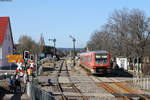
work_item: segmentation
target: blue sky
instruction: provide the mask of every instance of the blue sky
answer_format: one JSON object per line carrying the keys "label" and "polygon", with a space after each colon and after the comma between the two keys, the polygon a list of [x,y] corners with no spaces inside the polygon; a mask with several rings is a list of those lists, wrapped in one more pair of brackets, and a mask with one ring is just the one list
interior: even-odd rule
{"label": "blue sky", "polygon": [[11,25],[13,34],[14,42],[17,43],[20,36],[22,35],[26,35],[31,36],[34,40],[38,42],[41,34],[42,33],[45,40],[46,45],[53,45],[53,43],[47,40],[50,38],[57,38],[56,47],[72,47],[72,41],[69,37],[69,35],[71,35],[76,38],[76,47],[82,47],[86,46],[87,41],[90,39],[92,33],[106,23],[108,18],[115,9],[129,8],[130,9],[134,8],[138,8],[144,11],[145,11],[146,15],[150,17],[150,5],[149,7],[150,1],[148,0],[11,0],[13,1],[9,2],[0,1],[0,16],[9,16],[11,19]]}

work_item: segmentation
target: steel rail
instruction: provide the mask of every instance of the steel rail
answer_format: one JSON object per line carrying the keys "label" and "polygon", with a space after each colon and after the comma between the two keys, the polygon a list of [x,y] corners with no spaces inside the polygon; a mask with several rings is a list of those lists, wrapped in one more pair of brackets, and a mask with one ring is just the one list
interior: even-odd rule
{"label": "steel rail", "polygon": [[[140,98],[140,99],[144,100],[142,99],[146,100],[150,100],[150,98],[144,96],[140,94],[133,90],[132,90],[125,86],[122,86],[118,85],[118,83],[114,82],[117,86],[120,86],[120,88],[124,89],[125,91],[129,93],[138,95]],[[81,66],[79,66],[88,72],[87,75],[95,77],[98,81],[99,79],[97,77],[91,74],[90,75],[88,70]],[[109,87],[106,87],[106,85],[103,87],[108,89],[105,89],[111,93],[115,92],[113,90],[109,90]],[[126,96],[123,97],[126,97],[122,99],[125,100],[129,100],[132,99]],[[112,80],[112,79],[111,78],[111,80]]]}
{"label": "steel rail", "polygon": [[73,89],[78,93],[80,93],[83,98],[83,100],[88,100],[87,96],[84,96],[82,93],[75,85],[72,81],[70,77],[70,75],[67,64],[66,63],[65,61],[66,72],[67,70],[67,75],[69,79],[72,84]]}
{"label": "steel rail", "polygon": [[[110,93],[113,94],[119,94],[119,91],[114,89],[107,85],[109,84],[106,83],[98,83],[98,85],[102,87]],[[120,95],[119,100],[133,100],[125,95],[121,94],[120,94],[121,96]]]}
{"label": "steel rail", "polygon": [[130,89],[126,86],[120,83],[113,83],[116,85],[122,88],[128,92],[132,94],[134,94],[140,97],[140,99],[149,100],[150,100],[150,98],[148,98],[140,94],[132,89]]}
{"label": "steel rail", "polygon": [[57,77],[59,77],[62,70],[63,65],[64,61],[65,60],[63,60],[60,66],[60,67]]}
{"label": "steel rail", "polygon": [[[108,92],[113,94],[118,93],[120,92],[118,90],[118,92],[112,88],[109,87],[111,86],[109,86],[105,83],[102,84],[101,82],[99,85],[98,83],[98,86],[103,87],[105,89],[107,90],[105,91],[109,91]],[[125,95],[121,94],[122,96],[122,97],[118,99],[120,100],[133,100]],[[96,78],[98,81],[99,79],[97,77],[90,73],[89,72],[88,70],[81,66],[80,67],[82,68],[88,72],[89,73],[85,73],[89,76],[92,76]],[[100,79],[100,81],[101,81],[101,80]]]}
{"label": "steel rail", "polygon": [[[121,100],[133,100],[133,99],[123,94],[120,94],[120,91],[116,90],[117,89],[112,88],[107,84],[109,83],[103,83],[105,82],[101,83],[97,83],[98,85],[98,86],[102,87],[108,91],[109,92],[113,94],[117,93],[121,95],[122,96],[118,99]],[[93,75],[90,76],[92,76],[98,80],[102,81],[100,79]],[[111,80],[112,80],[112,79],[111,78]]]}
{"label": "steel rail", "polygon": [[60,74],[63,66],[64,60],[63,60],[60,66],[60,67],[57,77],[57,83],[58,81],[57,86],[58,88],[61,93],[61,97],[63,97],[60,99],[64,100],[68,100],[66,96],[63,94],[63,90],[60,83],[59,82],[58,78],[60,77]]}
{"label": "steel rail", "polygon": [[70,100],[66,97],[68,96],[66,96],[62,93],[64,92],[60,83],[59,82],[58,78],[60,77],[63,65],[65,62],[65,65],[64,65],[66,68],[67,77],[68,77],[71,83],[71,85],[74,91],[76,91],[76,92],[81,94],[81,98],[82,97],[84,98],[81,100],[88,100],[88,98],[82,94],[82,93],[75,85],[72,81],[70,77],[70,75],[67,64],[66,65],[66,61],[63,60],[62,64],[61,62],[60,68],[57,75],[57,80],[58,84],[57,82],[58,85],[57,86],[60,92],[61,92],[61,96],[62,98],[60,99],[65,100]]}
{"label": "steel rail", "polygon": [[[104,88],[105,89],[107,89],[105,90],[112,94],[119,93],[119,91],[117,91],[112,88],[109,87],[111,86],[109,86],[105,83],[101,84],[103,83],[99,84],[99,82],[97,85]],[[89,74],[89,69],[88,71],[85,67],[79,66],[88,72],[86,73],[88,76],[92,76],[96,78],[98,81],[99,79],[97,77],[90,73]],[[125,95],[121,94],[122,97],[117,99],[121,100],[131,100],[133,99],[129,98]]]}
{"label": "steel rail", "polygon": [[[111,93],[115,93],[117,91],[115,91],[111,88],[105,84],[104,86],[104,83],[102,87],[107,90],[107,91]],[[123,100],[133,100],[131,98],[127,97],[127,96],[122,94],[123,98],[120,99]],[[82,68],[87,71],[88,71],[87,75],[95,77],[98,81],[99,79],[97,77],[91,74],[89,74],[89,71],[84,68],[85,67],[79,66]],[[150,99],[148,99],[142,95],[135,93],[140,96],[142,100],[144,97],[144,100],[150,100]],[[128,92],[126,89],[127,92],[132,93],[130,92],[129,91],[131,90],[128,89]],[[124,88],[122,86],[122,89],[126,90]],[[112,80],[112,79],[111,78],[111,80]],[[101,85],[100,84],[100,86],[101,86]]]}
{"label": "steel rail", "polygon": [[[150,100],[150,98],[148,98],[140,94],[136,91],[130,88],[129,88],[123,84],[119,82],[114,82],[112,83],[119,87],[123,89],[129,93],[137,95],[139,97],[141,98],[139,99]],[[112,80],[114,79],[109,79]]]}

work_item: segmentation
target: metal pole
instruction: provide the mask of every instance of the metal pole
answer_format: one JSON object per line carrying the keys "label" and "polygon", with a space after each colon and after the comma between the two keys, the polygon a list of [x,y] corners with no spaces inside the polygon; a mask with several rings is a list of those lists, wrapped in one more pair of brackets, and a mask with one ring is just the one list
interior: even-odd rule
{"label": "metal pole", "polygon": [[55,45],[56,39],[53,39],[54,45],[54,67],[55,69],[55,65],[56,53]]}
{"label": "metal pole", "polygon": [[11,70],[11,63],[9,63],[10,67],[10,72]]}
{"label": "metal pole", "polygon": [[76,42],[75,38],[70,35],[69,37],[73,40],[73,66],[75,66],[75,40]]}
{"label": "metal pole", "polygon": [[36,62],[36,76],[38,76],[38,55],[37,53],[35,58]]}
{"label": "metal pole", "polygon": [[73,56],[74,61],[73,62],[73,66],[75,66],[75,39],[73,39],[73,53],[74,51]]}
{"label": "metal pole", "polygon": [[56,56],[56,52],[55,45],[56,39],[53,39],[54,45],[54,56]]}
{"label": "metal pole", "polygon": [[56,39],[55,38],[53,39],[49,39],[49,41],[53,41],[54,45],[53,57],[54,63],[54,69],[55,67],[55,63],[56,53],[55,44],[56,46],[55,42],[56,44]]}

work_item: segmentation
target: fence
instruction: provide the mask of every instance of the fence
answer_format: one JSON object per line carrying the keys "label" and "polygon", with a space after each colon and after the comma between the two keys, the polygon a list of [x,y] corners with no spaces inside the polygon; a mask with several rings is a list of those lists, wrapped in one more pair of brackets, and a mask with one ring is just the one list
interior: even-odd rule
{"label": "fence", "polygon": [[30,91],[28,95],[29,95],[30,99],[31,100],[55,100],[55,99],[50,93],[45,91],[41,89],[36,85],[32,84],[28,84],[28,89],[31,89],[26,91]]}
{"label": "fence", "polygon": [[138,77],[133,77],[133,85],[136,87],[146,90],[150,90],[150,76],[139,77],[137,76]]}
{"label": "fence", "polygon": [[150,66],[149,64],[143,64],[139,63],[138,65],[137,63],[132,65],[135,66],[133,68],[134,72],[133,73],[134,75],[133,79],[133,83],[134,87],[137,87],[144,90],[150,90],[150,70],[149,66]]}

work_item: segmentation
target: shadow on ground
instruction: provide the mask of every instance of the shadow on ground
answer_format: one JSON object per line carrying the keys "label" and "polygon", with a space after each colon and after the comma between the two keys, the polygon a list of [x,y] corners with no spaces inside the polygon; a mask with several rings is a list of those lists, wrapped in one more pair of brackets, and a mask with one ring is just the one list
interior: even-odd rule
{"label": "shadow on ground", "polygon": [[11,66],[4,66],[0,67],[1,70],[16,70],[17,66],[16,64],[12,64]]}
{"label": "shadow on ground", "polygon": [[12,100],[21,100],[21,96],[25,93],[24,92],[16,93],[11,93],[6,89],[2,87],[0,87],[0,100],[3,100],[4,98],[4,96],[12,95],[13,96],[9,99]]}
{"label": "shadow on ground", "polygon": [[22,94],[14,94],[14,96],[12,96],[10,100],[21,100],[21,98]]}
{"label": "shadow on ground", "polygon": [[0,88],[0,100],[3,100],[3,97],[6,95],[4,94],[8,94],[8,92],[5,88],[1,87]]}
{"label": "shadow on ground", "polygon": [[116,69],[113,69],[111,73],[105,74],[96,75],[96,76],[103,77],[132,77],[134,76],[130,73],[122,69],[118,69],[120,68]]}

